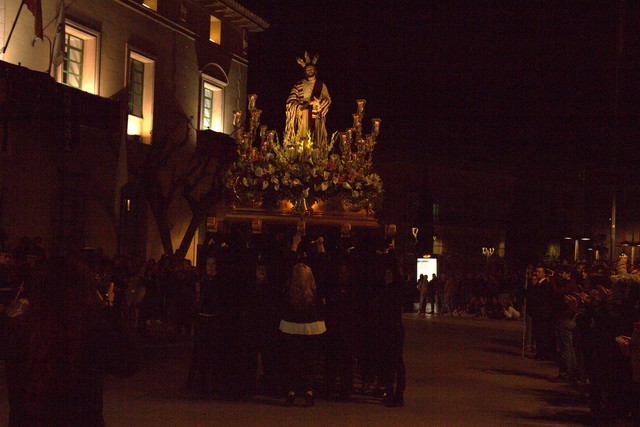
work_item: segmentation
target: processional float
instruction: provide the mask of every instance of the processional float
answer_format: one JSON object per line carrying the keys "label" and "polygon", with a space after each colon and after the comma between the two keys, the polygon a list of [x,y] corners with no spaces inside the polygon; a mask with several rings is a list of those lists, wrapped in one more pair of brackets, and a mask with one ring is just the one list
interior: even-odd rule
{"label": "processional float", "polygon": [[380,131],[381,118],[371,119],[370,133],[365,133],[364,119],[366,100],[357,99],[352,128],[327,136],[326,130],[321,129],[330,101],[325,85],[315,79],[316,56],[311,61],[305,51],[305,59],[298,58],[298,62],[305,67],[305,78],[294,87],[287,101],[287,124],[281,140],[276,131],[260,123],[261,110],[257,108],[257,94],[248,95],[248,118],[239,110],[233,112],[233,131],[231,135],[237,145],[237,160],[233,162],[226,174],[225,183],[229,195],[227,203],[217,213],[217,219],[227,221],[252,221],[254,231],[259,231],[263,223],[303,223],[340,226],[344,235],[353,227],[378,228],[376,213],[382,201],[383,185],[379,175],[373,171],[373,155]]}

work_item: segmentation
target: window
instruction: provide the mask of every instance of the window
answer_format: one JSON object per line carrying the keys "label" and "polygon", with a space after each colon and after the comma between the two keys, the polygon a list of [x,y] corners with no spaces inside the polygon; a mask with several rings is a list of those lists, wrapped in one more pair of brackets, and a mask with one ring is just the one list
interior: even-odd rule
{"label": "window", "polygon": [[213,16],[210,16],[210,32],[209,39],[213,42],[219,44],[221,43],[221,21],[217,18]]}
{"label": "window", "polygon": [[66,32],[65,49],[65,54],[63,72],[63,83],[76,88],[81,88],[82,86],[83,63],[84,53],[84,40]]}
{"label": "window", "polygon": [[201,98],[201,129],[209,129],[219,132],[223,132],[223,106],[223,89],[203,80]]}
{"label": "window", "polygon": [[158,0],[143,0],[142,5],[154,11],[157,11],[158,9]]}
{"label": "window", "polygon": [[129,114],[142,118],[143,114],[142,108],[144,88],[144,63],[136,59],[132,58],[130,63],[129,86]]}
{"label": "window", "polygon": [[142,143],[151,144],[151,132],[153,125],[153,115],[155,68],[155,61],[148,57],[130,50],[128,64],[128,81],[127,81],[129,93],[127,135],[139,135]]}
{"label": "window", "polygon": [[99,68],[98,59],[98,40],[99,34],[81,26],[67,24],[65,27],[64,39],[65,47],[65,54],[63,63],[57,71],[57,81],[72,87],[94,94],[98,94],[98,72]]}

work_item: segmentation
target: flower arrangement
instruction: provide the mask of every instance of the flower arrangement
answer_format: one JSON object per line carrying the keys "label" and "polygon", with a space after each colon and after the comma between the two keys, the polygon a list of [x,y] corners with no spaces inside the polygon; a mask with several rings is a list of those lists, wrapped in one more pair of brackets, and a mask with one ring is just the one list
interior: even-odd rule
{"label": "flower arrangement", "polygon": [[[281,144],[274,130],[267,132],[267,126],[259,126],[260,111],[254,108],[256,95],[251,95],[249,131],[245,133],[241,123],[242,112],[234,112],[235,138],[238,144],[238,158],[227,171],[226,185],[237,202],[256,205],[260,204],[267,209],[276,207],[280,200],[296,201],[302,199],[309,206],[318,200],[327,201],[334,199],[344,200],[357,209],[365,208],[369,211],[375,202],[380,202],[383,191],[382,182],[378,174],[372,172],[372,153],[379,127],[380,119],[373,119],[374,134],[361,138],[361,125],[362,111],[357,115],[360,119],[354,128],[341,133],[334,133],[328,142],[315,143],[308,134],[304,139],[287,134]],[[333,149],[339,140],[340,154]],[[254,141],[259,137],[259,145]]]}

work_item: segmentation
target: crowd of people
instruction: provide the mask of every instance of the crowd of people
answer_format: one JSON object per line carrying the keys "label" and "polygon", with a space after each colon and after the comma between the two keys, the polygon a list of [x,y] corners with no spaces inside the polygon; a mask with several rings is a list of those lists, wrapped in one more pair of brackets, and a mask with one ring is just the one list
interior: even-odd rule
{"label": "crowd of people", "polygon": [[584,263],[529,266],[526,288],[526,313],[530,323],[525,336],[525,344],[536,360],[549,360],[558,363],[558,375],[555,381],[576,384],[582,394],[588,395],[590,407],[594,416],[606,419],[626,419],[631,417],[637,422],[640,417],[640,271],[629,264],[627,255],[621,257],[612,269],[602,262],[589,266]]}
{"label": "crowd of people", "polygon": [[[522,280],[518,280],[518,276],[504,274],[500,275],[479,273],[471,274],[440,273],[439,275],[433,274],[431,278],[421,274],[415,287],[418,293],[419,307],[418,311],[420,315],[430,314],[498,319],[519,319],[521,315],[523,300],[521,289]],[[430,304],[430,312],[426,310]],[[408,286],[410,291],[413,286]]]}
{"label": "crowd of people", "polygon": [[[75,397],[74,406],[93,408],[80,415],[89,424],[101,419],[101,374],[129,375],[134,370],[131,329],[141,335],[158,325],[170,325],[170,332],[193,340],[186,390],[197,395],[228,398],[256,395],[274,395],[291,407],[301,396],[304,406],[312,406],[316,396],[349,401],[355,392],[379,398],[387,407],[403,406],[405,382],[402,311],[411,311],[416,300],[420,315],[428,314],[525,320],[525,350],[536,360],[557,362],[559,375],[553,381],[574,384],[587,397],[594,415],[605,418],[638,417],[640,382],[640,269],[632,267],[623,255],[612,269],[603,263],[559,263],[530,266],[525,275],[459,274],[446,272],[412,281],[400,271],[393,250],[384,239],[326,247],[324,239],[282,234],[265,243],[249,232],[229,239],[218,236],[202,249],[201,271],[187,261],[164,256],[157,261],[121,256],[110,258],[93,249],[47,260],[39,239],[23,239],[12,253],[4,252],[0,268],[0,317],[3,326],[4,358],[7,362],[12,414],[18,420],[34,409],[48,418],[53,408],[28,406],[32,396],[42,397],[55,380],[69,383],[63,387],[58,384],[50,390],[65,390]],[[91,398],[79,397],[79,390],[70,390],[82,378],[90,378]],[[60,373],[51,366],[51,358],[61,354],[67,371]],[[99,365],[102,352],[120,363]],[[70,337],[65,342],[50,341],[52,334]],[[75,329],[67,325],[78,324],[83,317],[88,328]],[[57,405],[64,414],[75,411],[71,406]],[[72,308],[85,304],[88,310],[77,310],[70,320]],[[38,380],[28,372],[45,372]],[[88,339],[97,333],[106,341]],[[61,315],[62,323],[51,320]]]}
{"label": "crowd of people", "polygon": [[586,397],[594,417],[605,420],[630,418],[636,421],[640,420],[640,265],[632,266],[624,253],[613,266],[601,261],[590,263],[584,261],[572,263],[565,261],[547,262],[535,267],[530,265],[525,274],[504,275],[442,273],[431,277],[421,276],[416,284],[407,279],[408,300],[405,310],[410,312],[414,301],[418,301],[418,315],[428,314],[513,320],[524,320],[524,332],[523,353],[536,360],[554,362],[558,367],[558,375],[551,381],[576,385],[577,392]]}
{"label": "crowd of people", "polygon": [[[264,252],[245,249],[238,251],[215,251],[208,253],[205,273],[196,286],[197,313],[192,359],[187,382],[187,389],[199,394],[228,397],[262,394],[283,397],[285,406],[295,406],[297,397],[303,397],[305,406],[312,406],[318,392],[322,397],[348,401],[356,391],[379,397],[387,407],[403,406],[404,400],[405,375],[403,362],[402,293],[403,281],[393,253],[386,249],[356,253],[338,250],[326,251],[323,237],[310,241],[295,233],[289,246]],[[359,390],[354,390],[356,374],[360,379]],[[371,351],[376,348],[395,349],[383,352]]]}
{"label": "crowd of people", "polygon": [[[196,395],[223,398],[237,398],[254,395],[268,395],[281,398],[286,406],[299,405],[312,406],[317,395],[347,402],[356,392],[379,400],[387,407],[403,406],[405,382],[402,316],[403,279],[395,255],[385,239],[372,239],[360,245],[351,242],[326,248],[322,236],[313,240],[298,233],[292,236],[276,235],[273,242],[257,242],[250,232],[235,239],[218,236],[202,249],[202,270],[195,269],[189,261],[163,257],[158,262],[122,256],[106,257],[98,250],[88,249],[64,256],[25,258],[18,262],[15,254],[2,265],[4,294],[0,308],[4,338],[11,344],[2,356],[16,375],[9,377],[11,416],[20,421],[31,410],[39,411],[43,419],[52,416],[55,408],[37,408],[30,404],[31,391],[21,375],[29,376],[36,341],[28,339],[34,328],[40,328],[41,310],[47,305],[47,323],[53,325],[52,316],[61,315],[67,329],[54,332],[62,335],[82,334],[82,340],[96,331],[112,337],[111,331],[127,331],[122,342],[132,344],[134,330],[138,339],[158,324],[171,325],[171,333],[189,337],[193,344],[185,390]],[[64,361],[70,372],[48,377],[46,387],[57,388],[56,381],[78,382],[76,375],[93,377],[91,398],[83,401],[76,389],[72,406],[93,408],[83,415],[84,425],[99,425],[96,420],[101,419],[101,394],[96,391],[104,373],[130,374],[131,363],[122,364],[120,372],[110,369],[96,371],[98,356],[95,349],[104,347],[104,342],[92,342],[88,347],[76,348],[72,342],[46,342],[52,358],[70,345],[78,358]],[[93,308],[69,321],[69,304],[85,304]],[[81,316],[86,316],[91,330],[74,330]],[[123,344],[113,346],[112,350],[123,350],[120,355],[111,355],[117,361],[131,348]],[[75,410],[66,404],[56,416],[65,417]],[[52,279],[60,293],[53,296],[50,288],[43,292]],[[50,309],[55,303],[67,308],[63,313]],[[33,363],[51,368],[48,361],[39,360]],[[89,288],[93,289],[91,295],[82,294]],[[102,309],[94,309],[96,300]],[[394,351],[374,351],[383,348]]]}
{"label": "crowd of people", "polygon": [[[77,256],[53,256],[46,259],[44,254],[23,262],[15,254],[2,265],[3,304],[0,308],[0,356],[4,361],[9,404],[9,426],[103,426],[103,380],[105,373],[125,378],[135,373],[139,359],[132,338],[114,308],[115,295],[111,285],[103,294],[95,272]],[[10,285],[8,299],[5,288]]]}

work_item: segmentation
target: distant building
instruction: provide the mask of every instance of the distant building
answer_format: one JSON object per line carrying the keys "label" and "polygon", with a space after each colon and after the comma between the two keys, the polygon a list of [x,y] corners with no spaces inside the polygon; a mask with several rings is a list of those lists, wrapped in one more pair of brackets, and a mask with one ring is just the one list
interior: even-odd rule
{"label": "distant building", "polygon": [[436,153],[417,157],[423,160],[388,162],[381,162],[378,167],[385,184],[385,200],[384,221],[397,224],[396,249],[404,257],[407,268],[415,265],[415,258],[428,254],[442,259],[441,265],[447,265],[453,268],[473,269],[486,263],[489,250],[493,259],[501,259],[508,253],[509,245],[507,240],[508,226],[518,182],[516,175],[511,171],[479,158],[472,160],[468,157],[448,156]]}
{"label": "distant building", "polygon": [[[157,258],[163,253],[154,220],[147,207],[139,187],[127,170],[142,158],[157,136],[175,133],[179,117],[190,118],[192,128],[228,133],[232,130],[232,110],[245,110],[247,95],[248,33],[264,31],[269,25],[234,0],[67,0],[62,14],[58,14],[60,1],[42,1],[42,9],[45,40],[34,42],[34,16],[24,6],[6,51],[0,57],[0,107],[3,113],[0,128],[2,180],[1,185],[0,225],[6,230],[9,248],[22,236],[42,236],[44,247],[101,247],[106,254],[131,253]],[[178,245],[190,215],[188,204],[177,197],[170,210],[171,232],[174,248]],[[0,0],[0,43],[5,45],[21,0]],[[64,54],[60,63],[55,51],[50,64],[50,42],[56,42],[58,16],[62,16]],[[206,224],[202,224],[202,232],[196,233],[187,257],[194,260],[198,240],[206,231]],[[196,145],[196,132],[191,132],[188,143],[192,152]]]}

